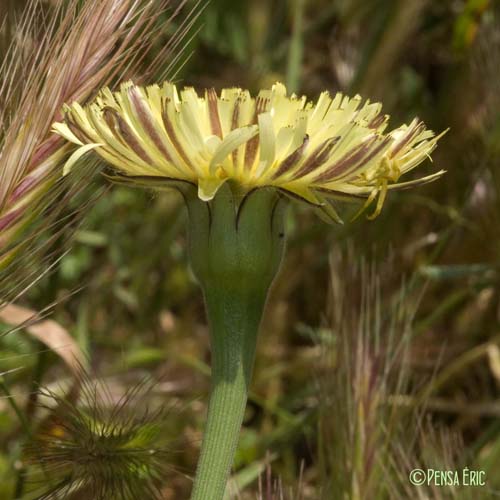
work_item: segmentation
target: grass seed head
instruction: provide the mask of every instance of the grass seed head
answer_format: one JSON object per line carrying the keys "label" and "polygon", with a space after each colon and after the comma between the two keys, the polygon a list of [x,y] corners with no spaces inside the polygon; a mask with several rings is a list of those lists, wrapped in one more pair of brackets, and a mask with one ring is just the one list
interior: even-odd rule
{"label": "grass seed head", "polygon": [[[140,498],[156,499],[161,497],[161,488],[172,472],[168,460],[174,452],[170,442],[165,442],[166,424],[170,411],[164,406],[154,409],[147,403],[154,383],[146,381],[131,388],[120,398],[113,397],[110,389],[101,382],[93,380],[87,375],[82,376],[79,402],[74,402],[70,396],[61,396],[47,389],[41,391],[41,404],[49,413],[25,448],[27,460],[38,469],[37,476],[31,480],[37,490],[42,491],[40,498],[48,499],[69,498],[83,498],[133,500]],[[37,477],[44,483],[40,487]]]}
{"label": "grass seed head", "polygon": [[[61,181],[60,173],[71,148],[63,139],[51,133],[52,122],[61,118],[60,111],[64,102],[76,100],[84,103],[94,96],[96,89],[136,74],[139,69],[147,76],[150,72],[144,61],[156,42],[157,36],[165,26],[164,14],[169,4],[169,0],[97,0],[60,2],[55,6],[48,7],[37,0],[30,0],[20,21],[13,31],[14,36],[0,66],[0,293],[5,299],[13,272],[17,274],[15,281],[19,282],[19,272],[27,269],[26,260],[33,261],[33,255],[47,254],[49,249],[56,250],[62,248],[60,239],[53,245],[44,244],[52,235],[64,233],[65,229],[74,225],[60,219],[64,216],[78,220],[84,212],[84,204],[71,207],[71,203],[78,193],[90,184],[92,172],[88,161],[82,163],[82,174],[71,182]],[[195,8],[153,61],[157,65],[157,57],[165,57],[169,52],[174,61],[182,50],[182,38],[190,28],[197,12]],[[38,269],[46,268],[48,264],[43,263]],[[174,10],[170,19],[180,11]]]}

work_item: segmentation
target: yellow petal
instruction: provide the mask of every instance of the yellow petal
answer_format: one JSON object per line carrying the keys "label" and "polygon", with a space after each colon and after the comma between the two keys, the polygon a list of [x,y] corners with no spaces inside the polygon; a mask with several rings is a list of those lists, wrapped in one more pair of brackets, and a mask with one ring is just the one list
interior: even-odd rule
{"label": "yellow petal", "polygon": [[237,129],[230,132],[218,146],[210,163],[211,172],[216,167],[223,162],[226,157],[241,145],[245,143],[256,135],[258,131],[258,127],[256,125]]}
{"label": "yellow petal", "polygon": [[215,195],[217,191],[220,187],[228,178],[220,178],[212,177],[210,178],[200,178],[198,184],[198,196],[201,200],[206,201],[210,201]]}
{"label": "yellow petal", "polygon": [[83,156],[90,151],[98,147],[102,146],[102,144],[96,144],[92,143],[83,146],[77,149],[69,158],[65,164],[63,170],[63,176],[67,175],[71,170],[75,163]]}
{"label": "yellow petal", "polygon": [[83,146],[83,144],[73,133],[68,126],[64,123],[57,122],[52,125],[52,131],[56,133],[71,142],[78,145]]}
{"label": "yellow petal", "polygon": [[263,113],[258,116],[259,130],[260,152],[260,161],[256,173],[257,176],[261,175],[265,168],[269,167],[273,162],[275,158],[275,150],[276,142],[272,116],[270,113]]}

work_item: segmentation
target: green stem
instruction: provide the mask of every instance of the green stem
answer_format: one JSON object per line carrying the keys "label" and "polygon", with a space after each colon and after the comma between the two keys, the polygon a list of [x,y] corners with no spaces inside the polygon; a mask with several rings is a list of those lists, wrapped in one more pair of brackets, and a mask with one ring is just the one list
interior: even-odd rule
{"label": "green stem", "polygon": [[255,354],[257,335],[267,293],[235,296],[223,289],[212,288],[204,291],[211,332],[212,352],[212,390],[197,475],[192,494],[192,500],[223,499],[226,483],[234,457],[245,410]]}
{"label": "green stem", "polygon": [[197,472],[191,500],[222,500],[231,466],[234,458],[245,410],[254,360],[259,327],[269,288],[279,269],[284,249],[284,231],[283,227],[284,203],[274,190],[259,189],[250,193],[241,193],[227,182],[210,203],[200,201],[195,193],[183,192],[188,205],[190,235],[189,242],[191,267],[203,290],[210,329],[212,354],[212,388],[207,420]]}
{"label": "green stem", "polygon": [[289,48],[287,70],[286,80],[287,88],[292,92],[298,92],[300,85],[300,75],[303,56],[303,20],[306,0],[296,0],[292,2],[293,18],[293,30]]}
{"label": "green stem", "polygon": [[28,421],[26,418],[25,414],[19,406],[18,406],[16,401],[10,391],[2,375],[0,375],[0,390],[5,394],[7,402],[11,407],[15,413],[18,418],[21,425],[26,435],[27,436],[31,436],[31,429]]}
{"label": "green stem", "polygon": [[[30,425],[23,410],[18,406],[7,385],[3,377],[0,374],[0,390],[3,391],[6,396],[8,403],[14,411],[20,422],[21,426],[25,433],[25,438],[31,437],[32,433]],[[23,465],[17,472],[17,478],[15,482],[14,499],[21,498],[23,492],[26,476],[26,469]]]}

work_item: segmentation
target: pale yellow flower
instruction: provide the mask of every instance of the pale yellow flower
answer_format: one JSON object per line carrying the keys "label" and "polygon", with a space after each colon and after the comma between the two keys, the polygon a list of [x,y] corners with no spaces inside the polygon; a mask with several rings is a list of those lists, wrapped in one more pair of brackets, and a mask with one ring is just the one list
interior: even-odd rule
{"label": "pale yellow flower", "polygon": [[212,89],[199,96],[193,88],[186,88],[179,93],[175,85],[168,82],[143,88],[127,82],[116,93],[104,88],[93,103],[84,108],[77,103],[66,106],[64,122],[54,124],[54,131],[79,147],[67,162],[65,172],[69,171],[82,155],[93,149],[120,174],[129,180],[146,178],[185,181],[197,185],[200,199],[207,201],[212,199],[221,185],[230,179],[243,192],[266,186],[273,187],[292,197],[302,199],[322,209],[332,220],[341,220],[326,199],[366,199],[363,209],[376,202],[372,217],[379,214],[388,190],[416,185],[431,181],[442,175],[442,171],[408,182],[399,182],[400,176],[413,169],[430,156],[439,137],[417,120],[386,133],[388,116],[381,113],[381,103],[362,102],[360,95],[350,98],[339,93],[332,97],[323,91],[316,103],[308,102],[305,96],[287,95],[285,86],[279,83],[253,97],[248,91],[237,88],[222,89],[220,96]]}

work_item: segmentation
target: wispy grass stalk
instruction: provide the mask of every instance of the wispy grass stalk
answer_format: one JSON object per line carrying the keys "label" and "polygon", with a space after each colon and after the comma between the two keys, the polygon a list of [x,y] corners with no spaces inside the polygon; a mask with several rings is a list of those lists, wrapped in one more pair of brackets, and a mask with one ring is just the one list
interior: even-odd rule
{"label": "wispy grass stalk", "polygon": [[323,371],[320,381],[318,444],[320,477],[318,499],[358,499],[415,498],[430,499],[459,498],[490,498],[491,491],[487,488],[478,489],[461,484],[455,487],[439,487],[432,482],[417,486],[411,483],[409,476],[413,469],[462,472],[463,467],[472,463],[456,436],[442,429],[428,418],[425,398],[418,397],[414,387],[422,382],[415,380],[410,370],[413,321],[419,301],[403,287],[394,302],[394,290],[385,290],[380,277],[382,273],[367,265],[351,265],[349,271],[342,272],[340,252],[332,256],[331,337],[323,337]]}
{"label": "wispy grass stalk", "polygon": [[390,394],[404,392],[408,376],[406,360],[412,313],[404,302],[404,308],[388,316],[383,315],[380,287],[376,273],[366,265],[358,266],[350,264],[351,270],[348,277],[339,275],[340,254],[336,254],[332,259],[332,337],[325,340],[324,349],[325,376],[321,378],[321,393],[319,415],[319,450],[321,477],[321,498],[350,498],[354,499],[385,498],[389,493],[390,483],[383,478],[385,464],[392,445],[391,440],[399,423],[395,408],[386,404]]}
{"label": "wispy grass stalk", "polygon": [[[32,271],[27,283],[34,279],[33,274],[49,266],[46,262],[34,269],[27,265],[33,258],[61,248],[60,235],[69,228],[74,228],[86,205],[93,203],[92,196],[77,206],[74,198],[90,183],[92,162],[87,161],[87,168],[72,182],[59,179],[63,164],[68,158],[69,147],[62,139],[52,134],[50,128],[53,121],[59,119],[63,103],[76,100],[86,102],[100,87],[139,74],[145,78],[163,68],[167,73],[175,67],[182,52],[182,39],[191,28],[197,12],[193,9],[178,30],[146,65],[145,60],[165,27],[164,16],[171,22],[183,6],[182,2],[168,14],[169,0],[142,1],[124,0],[104,0],[59,2],[57,7],[48,8],[37,0],[31,0],[14,31],[14,35],[0,67],[0,296],[5,297],[21,290],[19,271]],[[16,272],[15,285],[11,278]],[[168,59],[169,64],[159,64]]]}

